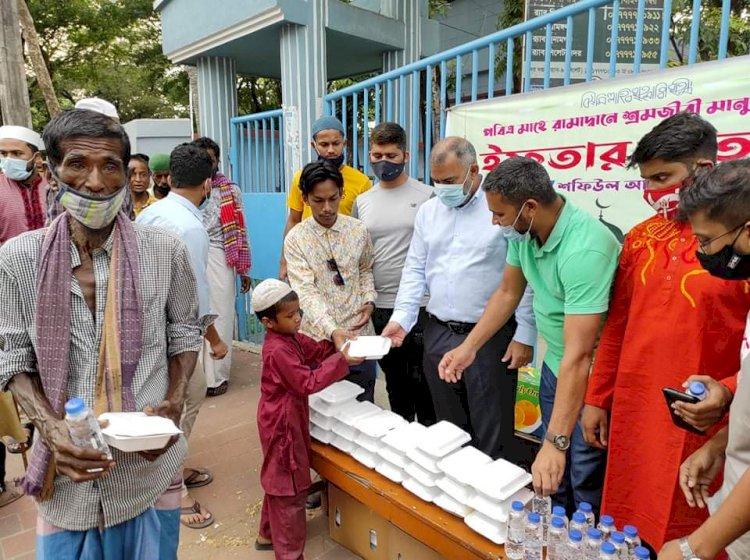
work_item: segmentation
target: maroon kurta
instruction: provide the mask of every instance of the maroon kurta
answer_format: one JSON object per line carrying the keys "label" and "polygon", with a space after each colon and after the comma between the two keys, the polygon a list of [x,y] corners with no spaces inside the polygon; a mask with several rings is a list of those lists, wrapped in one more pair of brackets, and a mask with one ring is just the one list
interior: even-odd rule
{"label": "maroon kurta", "polygon": [[308,396],[345,377],[349,372],[348,363],[329,341],[317,342],[302,334],[284,336],[268,330],[262,351],[261,395],[258,406],[257,419],[259,434],[264,457],[261,473],[261,484],[266,493],[275,496],[294,496],[310,487],[310,442]]}
{"label": "maroon kurta", "polygon": [[9,179],[0,172],[0,245],[19,234],[44,227],[46,215],[46,198],[48,186],[42,177],[38,177],[31,185],[26,185],[20,182]]}

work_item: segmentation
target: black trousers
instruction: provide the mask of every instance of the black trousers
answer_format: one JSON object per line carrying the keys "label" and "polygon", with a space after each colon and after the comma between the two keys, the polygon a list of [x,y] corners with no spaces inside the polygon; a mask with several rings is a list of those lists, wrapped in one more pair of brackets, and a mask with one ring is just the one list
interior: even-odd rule
{"label": "black trousers", "polygon": [[0,441],[0,493],[5,490],[6,463],[6,449],[4,444]]}
{"label": "black trousers", "polygon": [[450,421],[471,434],[473,445],[494,459],[503,458],[512,461],[516,461],[519,450],[514,438],[514,412],[516,391],[518,379],[517,370],[509,370],[501,360],[515,332],[516,325],[514,317],[491,339],[480,349],[473,364],[463,372],[461,380],[454,384],[441,381],[438,372],[438,364],[447,352],[456,348],[466,339],[467,334],[457,334],[432,318],[428,318],[424,332],[424,371],[431,393],[437,419]]}
{"label": "black trousers", "polygon": [[[429,426],[435,422],[435,414],[429,388],[426,381],[423,370],[423,330],[427,317],[426,312],[421,308],[417,323],[406,338],[403,345],[398,348],[392,348],[388,354],[378,362],[385,375],[387,392],[391,410],[409,421],[417,420],[424,425]],[[388,322],[393,310],[384,308],[376,308],[372,316],[373,324],[377,334],[380,334]]]}

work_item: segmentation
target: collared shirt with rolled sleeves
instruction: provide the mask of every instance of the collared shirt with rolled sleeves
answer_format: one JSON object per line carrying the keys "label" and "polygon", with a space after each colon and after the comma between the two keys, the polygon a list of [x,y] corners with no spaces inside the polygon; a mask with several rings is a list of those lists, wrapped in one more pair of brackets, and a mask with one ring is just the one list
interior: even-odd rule
{"label": "collared shirt with rolled sleeves", "polygon": [[[184,352],[198,352],[201,344],[195,279],[184,243],[170,234],[155,228],[134,224],[138,247],[141,305],[143,323],[142,352],[132,385],[137,410],[156,405],[165,398],[169,384],[168,359]],[[86,530],[99,526],[101,519],[107,528],[130,520],[154,505],[155,501],[167,489],[186,456],[187,446],[184,437],[152,463],[136,453],[124,453],[112,448],[116,465],[106,477],[91,482],[75,483],[66,476],[56,476],[53,497],[38,503],[40,514],[47,523],[68,530]],[[0,247],[0,390],[4,390],[13,376],[20,373],[37,374],[36,351],[38,344],[35,328],[37,269],[43,238],[47,230],[43,229],[18,236]],[[94,314],[88,307],[77,279],[72,277],[69,369],[66,397],[81,396],[89,406],[93,406],[99,348],[103,325],[113,236],[103,246],[92,253],[96,306]],[[81,260],[76,247],[71,242],[71,270],[81,265]]]}
{"label": "collared shirt with rolled sleeves", "polygon": [[[392,318],[408,332],[415,325],[424,293],[429,292],[428,312],[442,321],[476,323],[482,315],[490,297],[502,281],[508,244],[499,227],[492,225],[492,215],[487,206],[484,192],[480,188],[472,199],[461,208],[449,208],[436,198],[430,199],[422,205],[417,214],[413,236],[404,268]],[[528,287],[516,311],[517,326],[514,340],[530,346],[536,344],[537,334],[534,318],[531,287]]]}

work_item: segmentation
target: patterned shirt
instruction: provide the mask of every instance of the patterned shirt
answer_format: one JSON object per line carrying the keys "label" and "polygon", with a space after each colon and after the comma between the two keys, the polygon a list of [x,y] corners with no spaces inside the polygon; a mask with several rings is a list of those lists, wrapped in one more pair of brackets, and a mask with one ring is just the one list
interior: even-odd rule
{"label": "patterned shirt", "polygon": [[[375,302],[376,295],[372,270],[373,264],[373,249],[370,237],[365,226],[360,220],[340,214],[332,228],[324,228],[312,218],[305,219],[290,231],[283,245],[288,267],[288,275],[291,286],[299,294],[301,307],[304,311],[302,331],[316,339],[329,339],[334,330],[349,327],[356,323],[359,308],[366,302]],[[336,285],[337,274],[328,263],[334,258],[344,285]],[[369,324],[359,332],[363,335],[374,334],[373,325]]]}
{"label": "patterned shirt", "polygon": [[[132,386],[137,409],[156,404],[165,398],[169,383],[168,358],[189,351],[198,351],[201,345],[195,280],[184,244],[171,234],[155,228],[134,224],[138,242],[141,304],[143,317],[143,348]],[[185,439],[181,439],[153,463],[134,453],[124,453],[112,448],[116,465],[107,476],[97,481],[75,483],[66,476],[56,476],[53,498],[37,504],[44,521],[67,530],[87,530],[98,526],[101,515],[107,527],[132,519],[150,507],[167,488],[186,456],[187,446]],[[35,351],[37,344],[34,316],[36,311],[36,271],[44,234],[48,230],[42,229],[16,237],[0,249],[0,391],[18,373],[37,374]],[[95,284],[96,308],[93,314],[85,302],[81,288],[76,278],[72,277],[69,373],[66,397],[81,396],[89,406],[93,406],[99,348],[101,339],[113,236],[102,247],[92,253]],[[74,269],[81,264],[80,255],[71,242],[71,264]]]}
{"label": "patterned shirt", "polygon": [[0,245],[12,238],[24,232],[33,230],[44,226],[47,202],[46,197],[47,183],[39,176],[33,185],[28,186],[20,182],[9,179],[0,172]]}
{"label": "patterned shirt", "polygon": [[[224,249],[224,240],[220,218],[221,198],[221,191],[219,187],[213,187],[209,198],[203,211],[203,223],[208,233],[210,246]],[[232,189],[240,211],[243,212],[242,203],[242,193],[237,185],[232,184]]]}

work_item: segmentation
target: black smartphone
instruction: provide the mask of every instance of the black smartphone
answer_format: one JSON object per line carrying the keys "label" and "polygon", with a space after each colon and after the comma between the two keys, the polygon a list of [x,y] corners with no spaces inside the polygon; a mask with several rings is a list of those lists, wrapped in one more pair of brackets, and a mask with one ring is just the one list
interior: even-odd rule
{"label": "black smartphone", "polygon": [[700,399],[694,396],[672,388],[663,388],[662,390],[672,419],[673,423],[678,427],[696,434],[704,435],[703,431],[699,430],[688,423],[676,414],[671,405],[676,401],[692,404],[700,403]]}

